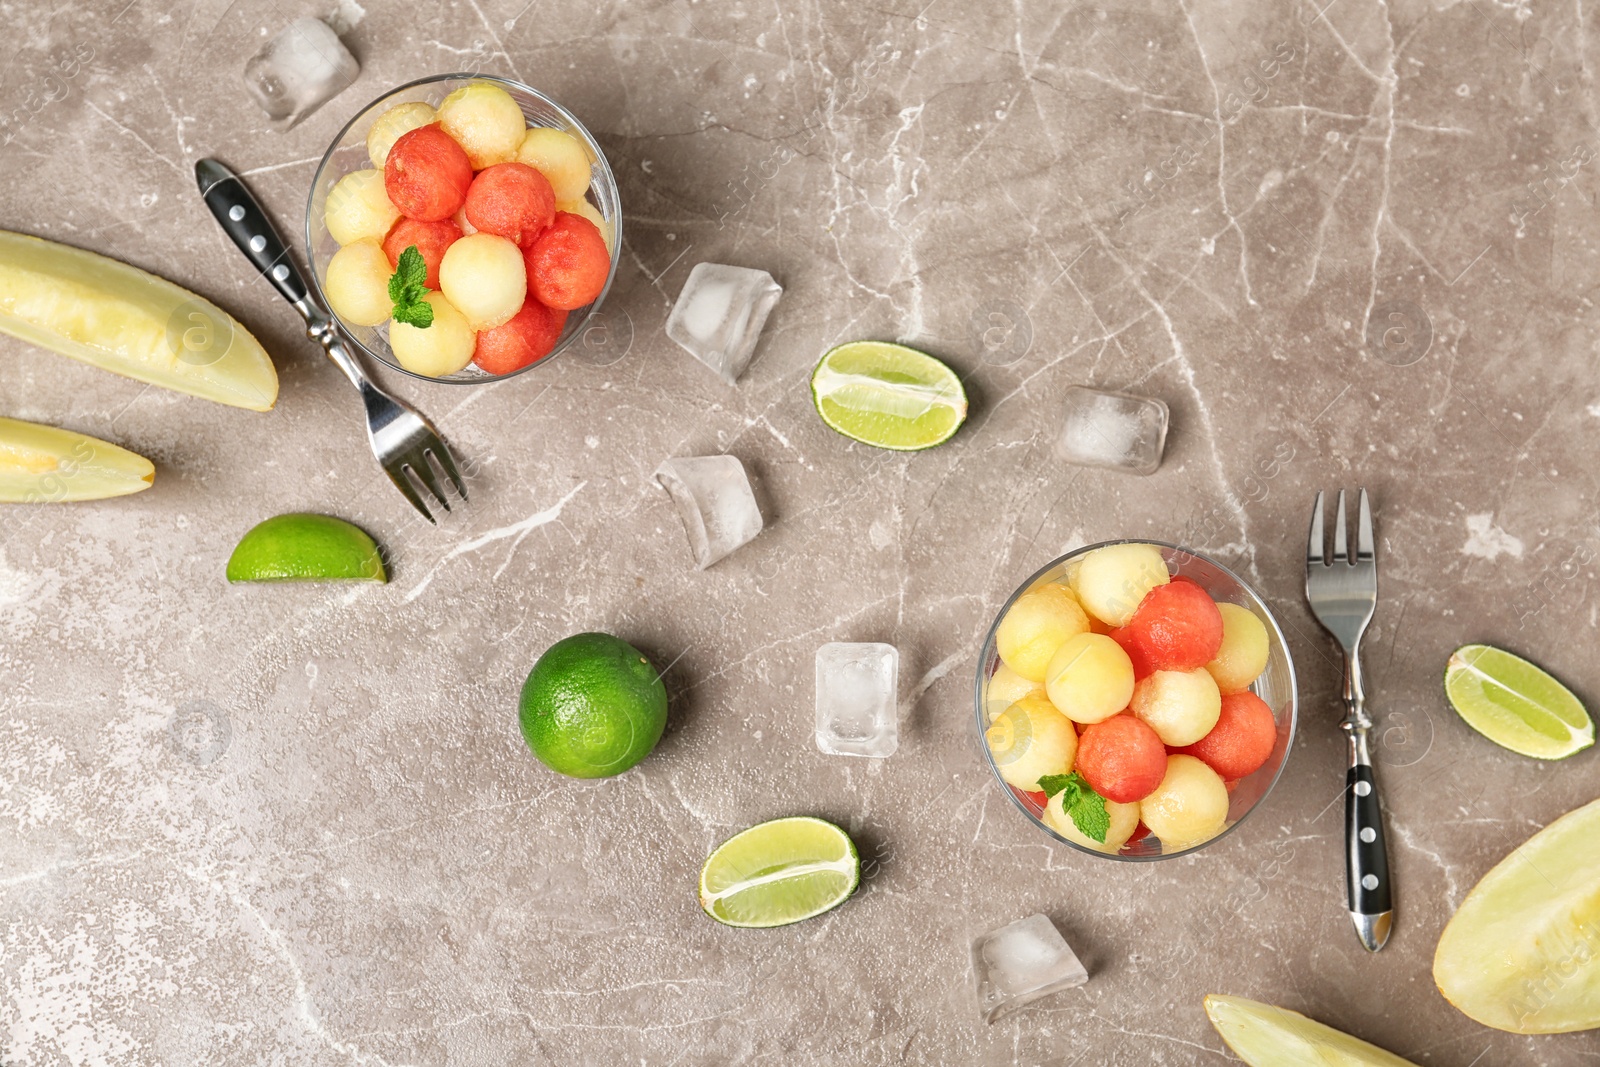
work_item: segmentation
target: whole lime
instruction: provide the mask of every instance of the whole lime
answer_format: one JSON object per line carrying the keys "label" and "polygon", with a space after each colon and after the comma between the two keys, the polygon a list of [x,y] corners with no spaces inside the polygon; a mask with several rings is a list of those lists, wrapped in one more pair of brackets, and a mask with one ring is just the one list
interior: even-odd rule
{"label": "whole lime", "polygon": [[579,779],[615,776],[633,767],[652,751],[664,732],[668,700],[660,676],[644,655],[626,642],[604,633],[579,633],[555,643],[537,660],[523,687],[518,711],[522,733],[535,756],[556,772]]}

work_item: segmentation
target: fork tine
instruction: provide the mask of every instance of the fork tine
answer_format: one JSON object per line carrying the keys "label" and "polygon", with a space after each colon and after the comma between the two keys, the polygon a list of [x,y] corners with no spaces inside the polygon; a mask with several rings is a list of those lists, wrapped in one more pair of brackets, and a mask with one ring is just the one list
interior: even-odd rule
{"label": "fork tine", "polygon": [[1355,562],[1348,558],[1347,527],[1347,520],[1345,504],[1345,492],[1342,488],[1338,493],[1334,539],[1333,558],[1335,562]]}
{"label": "fork tine", "polygon": [[455,487],[463,501],[467,501],[467,493],[462,479],[447,446],[441,441],[437,448],[429,449],[428,453],[438,462]]}
{"label": "fork tine", "polygon": [[1324,534],[1323,509],[1323,493],[1318,491],[1315,502],[1311,521],[1307,559],[1308,564],[1324,564],[1325,539]]}
{"label": "fork tine", "polygon": [[431,493],[447,513],[451,510],[449,502],[440,485],[438,476],[428,462],[426,452],[418,451],[407,460],[407,464],[413,473]]}
{"label": "fork tine", "polygon": [[1375,541],[1373,533],[1372,518],[1367,491],[1363,487],[1359,492],[1357,544],[1357,560],[1370,561],[1375,558]]}
{"label": "fork tine", "polygon": [[398,464],[383,467],[396,487],[424,517],[429,522],[436,525],[436,521],[431,514],[413,485],[406,476],[404,467]]}

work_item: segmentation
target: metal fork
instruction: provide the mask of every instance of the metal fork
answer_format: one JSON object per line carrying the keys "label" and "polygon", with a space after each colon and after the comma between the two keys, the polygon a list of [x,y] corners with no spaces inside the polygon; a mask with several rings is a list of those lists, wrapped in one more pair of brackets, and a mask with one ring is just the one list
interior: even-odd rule
{"label": "metal fork", "polygon": [[200,159],[195,168],[201,194],[219,224],[245,255],[305,319],[308,337],[317,342],[362,395],[373,453],[396,487],[431,524],[435,520],[407,473],[415,477],[447,512],[451,508],[433,464],[447,476],[464,502],[468,494],[449,450],[433,425],[413,408],[389,394],[370,379],[345,343],[333,317],[313,295],[261,205],[235,173],[215,159]]}
{"label": "metal fork", "polygon": [[1345,844],[1348,910],[1361,942],[1372,953],[1384,947],[1392,929],[1393,909],[1386,844],[1368,740],[1373,721],[1366,709],[1359,649],[1361,638],[1373,616],[1377,599],[1377,573],[1372,518],[1366,489],[1360,489],[1355,553],[1348,552],[1344,490],[1339,491],[1334,532],[1333,559],[1324,558],[1323,494],[1318,491],[1310,526],[1306,576],[1306,595],[1314,616],[1338,643],[1343,653],[1343,698],[1346,714],[1341,726],[1348,736],[1349,763],[1345,789]]}

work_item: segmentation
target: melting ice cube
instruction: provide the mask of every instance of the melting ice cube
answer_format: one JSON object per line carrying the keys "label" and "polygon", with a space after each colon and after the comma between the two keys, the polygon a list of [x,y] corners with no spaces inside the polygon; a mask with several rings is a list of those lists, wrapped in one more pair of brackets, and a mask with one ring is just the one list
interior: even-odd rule
{"label": "melting ice cube", "polygon": [[1086,970],[1048,917],[1042,914],[1035,914],[980,936],[972,945],[972,963],[979,1007],[986,1020],[992,1022],[1007,1011],[1022,1006],[1056,991],[1082,985],[1088,980]]}
{"label": "melting ice cube", "polygon": [[319,19],[304,17],[293,21],[247,62],[244,73],[246,88],[280,131],[288,130],[355,81],[361,67],[331,27]]}
{"label": "melting ice cube", "polygon": [[1162,401],[1074,386],[1067,390],[1064,400],[1064,413],[1056,450],[1062,459],[1078,465],[1122,470],[1139,474],[1152,474],[1161,462],[1168,425],[1168,408]]}
{"label": "melting ice cube", "polygon": [[886,758],[896,750],[898,739],[897,705],[898,653],[894,646],[880,643],[828,643],[818,649],[815,662],[816,690],[816,744],[823,753]]}
{"label": "melting ice cube", "polygon": [[735,456],[716,456],[667,459],[655,472],[656,479],[667,491],[678,508],[688,536],[696,567],[703,570],[751,540],[763,529],[764,522],[744,467]]}
{"label": "melting ice cube", "polygon": [[763,325],[782,293],[782,289],[766,271],[702,262],[693,268],[668,318],[666,329],[668,337],[708,366],[732,386],[749,364]]}

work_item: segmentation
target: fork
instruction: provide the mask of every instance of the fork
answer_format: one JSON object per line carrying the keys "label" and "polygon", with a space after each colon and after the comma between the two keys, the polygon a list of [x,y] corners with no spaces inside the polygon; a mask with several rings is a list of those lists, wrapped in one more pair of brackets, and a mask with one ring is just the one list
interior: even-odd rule
{"label": "fork", "polygon": [[1349,765],[1345,785],[1345,848],[1348,910],[1362,944],[1371,953],[1384,947],[1392,929],[1393,909],[1386,843],[1368,741],[1373,722],[1366,708],[1359,648],[1362,637],[1373,616],[1377,599],[1377,571],[1371,511],[1365,488],[1359,490],[1355,554],[1348,552],[1345,492],[1339,490],[1331,560],[1325,558],[1323,494],[1318,491],[1310,525],[1305,592],[1315,618],[1339,644],[1343,654],[1343,698],[1346,714],[1340,726],[1348,736]]}
{"label": "fork", "polygon": [[308,337],[317,342],[362,395],[367,419],[369,440],[376,459],[402,494],[431,524],[436,521],[410,478],[408,471],[446,512],[451,506],[432,464],[437,463],[464,502],[468,495],[451,453],[433,425],[415,409],[386,392],[368,376],[342,337],[338,324],[311,291],[262,207],[237,175],[215,159],[201,159],[195,166],[201,195],[222,228],[258,270],[305,319]]}

